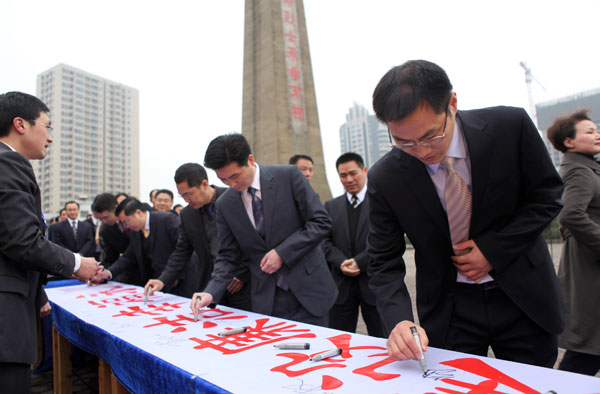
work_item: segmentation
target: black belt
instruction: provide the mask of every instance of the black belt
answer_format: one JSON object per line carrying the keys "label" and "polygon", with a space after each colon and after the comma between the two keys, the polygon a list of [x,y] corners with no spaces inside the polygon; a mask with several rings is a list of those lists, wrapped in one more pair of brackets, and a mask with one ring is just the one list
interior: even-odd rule
{"label": "black belt", "polygon": [[471,283],[457,282],[457,285],[463,285],[471,287],[477,287],[479,290],[484,291],[495,289],[495,288],[499,287],[498,283],[495,281],[487,281],[489,282],[479,283]]}

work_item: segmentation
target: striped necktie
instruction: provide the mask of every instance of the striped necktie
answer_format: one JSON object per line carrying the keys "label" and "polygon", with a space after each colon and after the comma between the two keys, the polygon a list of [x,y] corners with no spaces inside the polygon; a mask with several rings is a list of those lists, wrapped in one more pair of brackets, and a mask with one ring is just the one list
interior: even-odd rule
{"label": "striped necktie", "polygon": [[461,176],[454,168],[455,159],[451,157],[445,157],[440,163],[446,171],[445,193],[446,209],[450,230],[451,240],[453,244],[468,240],[472,209],[472,197],[471,192]]}
{"label": "striped necktie", "polygon": [[357,208],[359,204],[358,198],[356,194],[352,194],[351,199],[351,204],[353,208]]}

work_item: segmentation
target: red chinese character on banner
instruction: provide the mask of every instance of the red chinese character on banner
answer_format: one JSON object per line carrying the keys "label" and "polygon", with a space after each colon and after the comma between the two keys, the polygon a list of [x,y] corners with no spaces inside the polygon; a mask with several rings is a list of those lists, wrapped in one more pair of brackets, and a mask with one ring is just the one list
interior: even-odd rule
{"label": "red chinese character on banner", "polygon": [[295,106],[297,105],[292,105],[292,114],[295,120],[304,120],[304,108],[300,107]]}
{"label": "red chinese character on banner", "polygon": [[291,90],[290,97],[293,97],[301,99],[304,97],[299,93],[304,89],[302,87],[294,85],[288,85],[288,86]]}
{"label": "red chinese character on banner", "polygon": [[181,308],[182,303],[172,304],[164,302],[160,305],[149,305],[144,309],[139,306],[128,306],[129,311],[121,310],[119,314],[113,315],[113,317],[128,316],[152,315],[156,316],[161,314],[155,312],[171,312],[177,309]]}
{"label": "red chinese character on banner", "polygon": [[294,0],[284,0],[285,3],[290,7],[292,7],[294,4]]}
{"label": "red chinese character on banner", "polygon": [[132,306],[128,307],[129,311],[125,310],[121,310],[119,314],[116,314],[111,317],[119,317],[124,316],[133,317],[145,315],[160,315],[160,313],[156,313],[152,311],[143,309],[138,306]]}
{"label": "red chinese character on banner", "polygon": [[294,81],[298,81],[298,80],[300,76],[300,71],[295,67],[297,66],[293,66],[289,68],[287,70],[290,76]]}
{"label": "red chinese character on banner", "polygon": [[134,294],[138,292],[138,289],[134,287],[124,287],[119,285],[112,288],[105,290],[99,292],[95,294],[93,294],[90,296],[101,295],[109,296],[118,295],[123,293],[127,293]]}
{"label": "red chinese character on banner", "polygon": [[[341,360],[334,358],[322,360],[317,366],[313,364],[308,368],[293,370],[289,368],[295,366],[307,361],[310,356],[302,353],[283,353],[277,354],[277,356],[290,358],[291,361],[271,369],[271,371],[280,372],[290,377],[297,377],[320,369],[331,368],[343,368],[347,367],[346,360],[352,358],[352,351],[363,350],[387,350],[383,347],[377,346],[350,346],[350,342],[353,337],[349,334],[342,334],[337,336],[328,338],[335,346],[342,349]],[[401,375],[397,374],[380,373],[375,370],[395,361],[388,356],[387,352],[373,354],[368,357],[385,357],[381,360],[366,366],[354,369],[352,372],[356,374],[365,376],[378,381],[394,379]],[[328,389],[332,389],[340,387],[344,383],[340,380],[331,376],[323,375],[323,383],[327,382]]]}
{"label": "red chinese character on banner", "polygon": [[452,385],[468,389],[469,391],[460,392],[451,389],[436,387],[440,392],[450,394],[503,394],[505,391],[497,391],[496,388],[501,384],[525,394],[540,394],[539,392],[494,368],[479,359],[473,358],[465,358],[443,362],[442,364],[468,372],[487,379],[477,384],[468,383],[448,378],[442,380],[442,382]]}
{"label": "red chinese character on banner", "polygon": [[[177,319],[169,320],[169,317],[164,317],[152,318],[158,321],[157,323],[144,326],[144,328],[165,325],[177,327],[170,332],[175,333],[182,332],[187,330],[186,325],[191,322],[194,322],[194,318],[181,315],[176,315]],[[248,318],[244,315],[227,316],[235,313],[232,311],[224,311],[216,307],[215,309],[205,310],[200,313],[199,317],[205,320],[208,319],[220,320],[239,319]],[[168,312],[173,310],[164,309],[167,307],[165,306],[180,308],[179,304],[170,304],[164,303],[163,306],[155,307],[155,310],[160,310]],[[203,328],[209,328],[215,326],[216,324],[204,321],[202,325]]]}
{"label": "red chinese character on banner", "polygon": [[288,51],[286,56],[289,58],[290,58],[295,61],[299,61],[298,54],[296,48],[292,47],[287,47]]}
{"label": "red chinese character on banner", "polygon": [[256,327],[248,327],[246,332],[225,337],[221,337],[211,334],[207,335],[207,339],[201,339],[194,337],[189,339],[199,344],[193,349],[204,349],[208,348],[216,350],[225,355],[239,353],[257,347],[295,338],[316,338],[315,334],[311,333],[309,329],[296,328],[297,324],[282,322],[275,323],[271,325],[267,325],[269,318],[256,319]]}
{"label": "red chinese character on banner", "polygon": [[293,13],[289,11],[285,10],[284,11],[284,19],[285,23],[295,26],[296,22],[295,21],[295,17]]}
{"label": "red chinese character on banner", "polygon": [[288,32],[283,35],[286,37],[287,37],[287,41],[292,44],[295,44],[298,37],[292,32]]}
{"label": "red chinese character on banner", "polygon": [[160,322],[144,326],[144,328],[153,327],[163,325],[168,325],[176,328],[170,332],[174,333],[186,331],[185,325],[190,322],[194,322],[194,319],[186,316],[180,315],[176,315],[177,319],[170,320],[166,317],[152,318]]}

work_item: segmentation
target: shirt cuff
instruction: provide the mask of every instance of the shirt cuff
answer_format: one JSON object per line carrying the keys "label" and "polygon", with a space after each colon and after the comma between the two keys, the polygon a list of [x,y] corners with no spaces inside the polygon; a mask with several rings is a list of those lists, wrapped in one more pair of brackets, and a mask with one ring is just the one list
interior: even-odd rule
{"label": "shirt cuff", "polygon": [[79,269],[81,265],[81,256],[78,254],[74,253],[75,261],[75,265],[73,273],[76,273]]}

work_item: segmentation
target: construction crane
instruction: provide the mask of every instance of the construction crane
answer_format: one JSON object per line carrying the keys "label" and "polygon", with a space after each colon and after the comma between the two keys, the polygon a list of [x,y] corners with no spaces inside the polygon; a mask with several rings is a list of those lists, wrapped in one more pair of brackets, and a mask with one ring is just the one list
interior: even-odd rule
{"label": "construction crane", "polygon": [[545,91],[545,89],[538,80],[534,78],[532,74],[530,69],[525,62],[521,61],[520,66],[524,69],[525,73],[525,79],[527,86],[529,106],[530,115],[535,124],[538,128],[538,123],[536,110],[534,100],[533,98],[532,85],[533,80],[535,80],[541,88]]}

